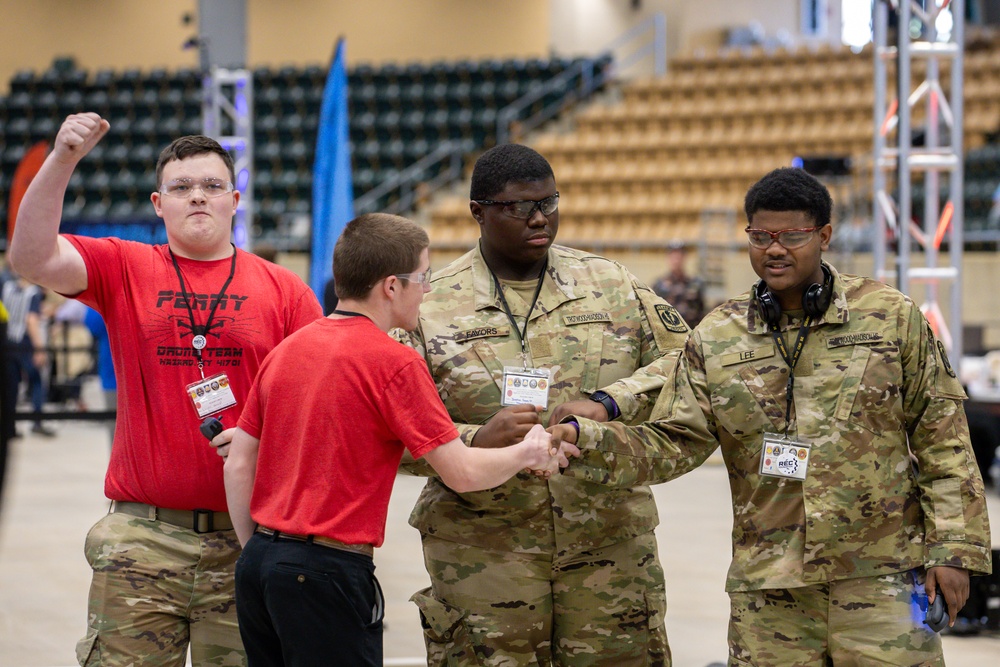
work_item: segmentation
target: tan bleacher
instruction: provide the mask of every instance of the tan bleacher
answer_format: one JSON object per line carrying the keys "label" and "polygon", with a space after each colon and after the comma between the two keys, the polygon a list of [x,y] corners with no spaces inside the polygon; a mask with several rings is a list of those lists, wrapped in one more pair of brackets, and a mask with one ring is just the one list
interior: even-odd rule
{"label": "tan bleacher", "polygon": [[[824,46],[766,53],[760,50],[673,59],[666,76],[630,82],[621,88],[621,101],[612,105],[597,103],[579,113],[573,133],[539,135],[531,144],[552,163],[561,195],[559,241],[576,247],[658,249],[673,240],[697,241],[703,211],[732,211],[740,220],[743,196],[750,185],[770,169],[790,164],[794,156],[825,155],[850,156],[856,166],[854,192],[870,190],[870,162],[874,141],[874,65],[870,48],[861,53]],[[984,133],[998,130],[1000,119],[1000,43],[970,51],[965,58],[964,121],[966,148],[982,145]],[[465,200],[461,206],[452,203],[432,213],[431,238],[435,244],[477,236]],[[838,202],[849,206],[850,183],[833,185]],[[926,77],[926,63],[914,60],[914,86]],[[912,109],[915,128],[927,117],[923,101]],[[950,65],[942,63],[941,84],[945,95],[949,94]],[[890,64],[887,77],[890,99],[894,96],[895,68]],[[736,225],[733,241],[743,240]]]}

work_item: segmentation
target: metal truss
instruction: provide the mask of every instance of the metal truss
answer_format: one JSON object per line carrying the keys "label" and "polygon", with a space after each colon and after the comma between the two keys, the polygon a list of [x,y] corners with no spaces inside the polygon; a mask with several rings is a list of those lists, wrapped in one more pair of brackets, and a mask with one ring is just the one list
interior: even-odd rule
{"label": "metal truss", "polygon": [[253,169],[254,148],[252,115],[253,107],[253,80],[251,71],[243,69],[232,70],[214,67],[203,78],[203,94],[202,111],[204,134],[215,139],[233,154],[236,178],[235,188],[240,191],[241,195],[236,213],[233,234],[234,244],[240,248],[248,251],[252,245],[251,233],[254,210]]}
{"label": "metal truss", "polygon": [[[958,370],[962,356],[962,296],[961,292],[963,241],[963,86],[964,0],[926,0],[926,8],[915,0],[878,0],[873,17],[875,78],[874,199],[873,203],[875,226],[874,253],[876,278],[888,282],[894,278],[899,290],[910,295],[915,283],[925,284],[926,296],[921,308],[947,349],[952,365]],[[922,175],[924,199],[923,226],[912,218],[914,180]],[[935,25],[938,18],[949,6],[954,21],[949,39],[941,42]],[[912,116],[923,105],[925,112],[923,142],[914,142]],[[897,46],[887,45],[889,4],[897,11]],[[891,62],[896,65],[896,98],[890,101],[886,73]],[[913,87],[913,61],[924,61],[926,78]],[[950,65],[950,84],[948,94],[943,90],[940,78],[942,62]],[[948,293],[948,316],[943,313],[938,300],[944,289]],[[947,240],[949,263],[941,266],[941,245]],[[895,247],[895,267],[887,266],[892,243]],[[891,175],[896,172],[896,196],[891,189]],[[914,262],[913,249],[923,255],[923,261]],[[941,189],[942,179],[947,178],[947,191]],[[919,30],[919,39],[911,35]]]}

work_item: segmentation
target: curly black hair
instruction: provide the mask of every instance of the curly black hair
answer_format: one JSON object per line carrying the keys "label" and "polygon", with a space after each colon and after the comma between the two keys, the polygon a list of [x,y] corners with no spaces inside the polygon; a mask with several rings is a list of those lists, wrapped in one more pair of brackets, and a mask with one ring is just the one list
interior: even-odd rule
{"label": "curly black hair", "polygon": [[816,178],[800,168],[785,167],[776,169],[770,172],[749,188],[745,198],[744,209],[748,222],[752,223],[754,214],[759,210],[772,211],[803,211],[813,220],[816,226],[823,226],[831,222],[832,199],[827,187]]}

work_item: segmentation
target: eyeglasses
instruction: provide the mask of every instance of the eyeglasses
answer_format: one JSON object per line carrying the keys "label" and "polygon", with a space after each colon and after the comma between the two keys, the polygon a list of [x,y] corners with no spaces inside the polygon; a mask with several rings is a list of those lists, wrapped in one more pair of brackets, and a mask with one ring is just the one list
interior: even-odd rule
{"label": "eyeglasses", "polygon": [[429,267],[426,271],[418,273],[414,273],[394,274],[396,277],[404,280],[422,285],[425,291],[429,291],[430,287],[432,272]]}
{"label": "eyeglasses", "polygon": [[794,249],[806,245],[811,239],[814,232],[821,227],[816,226],[807,228],[787,229],[775,232],[759,229],[746,228],[749,244],[753,247],[759,249],[767,249],[775,240],[786,249]]}
{"label": "eyeglasses", "polygon": [[189,197],[196,188],[200,188],[204,196],[211,198],[219,197],[233,191],[234,187],[232,182],[213,178],[207,178],[197,181],[187,178],[179,178],[164,183],[160,191],[164,195],[180,198]]}
{"label": "eyeglasses", "polygon": [[534,214],[535,210],[539,210],[545,217],[553,214],[558,208],[560,194],[558,192],[551,196],[540,200],[518,200],[512,201],[490,200],[472,200],[481,205],[499,205],[503,207],[502,211],[507,215],[520,219],[530,219]]}

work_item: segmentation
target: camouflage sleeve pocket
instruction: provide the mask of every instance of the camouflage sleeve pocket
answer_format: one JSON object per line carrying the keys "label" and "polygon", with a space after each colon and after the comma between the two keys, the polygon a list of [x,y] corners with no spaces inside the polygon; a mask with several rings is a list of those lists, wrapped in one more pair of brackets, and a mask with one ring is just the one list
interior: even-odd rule
{"label": "camouflage sleeve pocket", "polygon": [[934,521],[938,541],[963,541],[966,537],[966,527],[962,501],[963,497],[960,480],[956,478],[934,479],[932,486]]}

